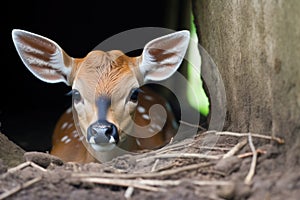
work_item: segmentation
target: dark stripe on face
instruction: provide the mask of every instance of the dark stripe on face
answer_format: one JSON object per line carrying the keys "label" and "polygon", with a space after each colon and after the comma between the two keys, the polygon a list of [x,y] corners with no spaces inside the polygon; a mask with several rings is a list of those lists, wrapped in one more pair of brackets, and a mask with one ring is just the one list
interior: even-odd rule
{"label": "dark stripe on face", "polygon": [[109,97],[105,96],[100,96],[97,101],[96,103],[98,108],[98,120],[106,120],[107,116],[107,114],[108,110],[111,105],[111,99]]}

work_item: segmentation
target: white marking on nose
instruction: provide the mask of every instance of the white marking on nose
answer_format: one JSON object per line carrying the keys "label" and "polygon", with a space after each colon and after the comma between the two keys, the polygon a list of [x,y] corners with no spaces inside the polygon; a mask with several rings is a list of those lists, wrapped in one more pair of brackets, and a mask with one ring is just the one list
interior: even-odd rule
{"label": "white marking on nose", "polygon": [[148,95],[146,95],[143,97],[147,100],[152,101],[153,99],[153,97]]}
{"label": "white marking on nose", "polygon": [[68,123],[66,122],[62,124],[64,125],[61,126],[61,129],[65,129],[67,127]]}
{"label": "white marking on nose", "polygon": [[139,113],[144,113],[145,112],[145,108],[141,106],[138,106],[137,109]]}
{"label": "white marking on nose", "polygon": [[113,136],[111,136],[109,142],[110,143],[116,143],[116,142]]}
{"label": "white marking on nose", "polygon": [[143,114],[142,117],[143,118],[147,120],[150,120],[150,118],[148,114]]}

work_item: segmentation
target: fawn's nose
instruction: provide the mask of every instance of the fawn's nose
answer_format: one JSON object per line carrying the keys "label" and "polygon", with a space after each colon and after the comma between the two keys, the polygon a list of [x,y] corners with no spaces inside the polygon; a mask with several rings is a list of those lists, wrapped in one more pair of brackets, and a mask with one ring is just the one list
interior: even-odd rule
{"label": "fawn's nose", "polygon": [[119,137],[117,129],[115,125],[105,120],[100,120],[90,125],[87,131],[87,140],[94,143],[99,145],[103,144],[115,143],[116,145],[119,141]]}

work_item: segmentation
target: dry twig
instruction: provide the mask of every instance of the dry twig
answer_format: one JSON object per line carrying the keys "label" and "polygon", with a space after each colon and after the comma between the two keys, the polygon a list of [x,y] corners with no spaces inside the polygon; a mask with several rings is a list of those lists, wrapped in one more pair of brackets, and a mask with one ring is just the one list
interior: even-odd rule
{"label": "dry twig", "polygon": [[201,181],[193,180],[192,183],[199,186],[220,186],[229,185],[233,183],[229,181],[220,181],[216,180],[210,181]]}
{"label": "dry twig", "polygon": [[[16,193],[21,190],[26,188],[37,182],[39,182],[42,178],[39,176],[29,181],[24,183],[24,184],[19,185],[12,189],[5,192],[0,195],[0,200],[4,199]],[[12,174],[16,172],[17,171],[22,170],[22,169],[30,166],[44,172],[48,171],[47,170],[41,167],[33,162],[29,161],[22,163],[15,167],[11,168],[9,168],[5,174],[4,173],[3,177],[9,176],[7,175]]]}
{"label": "dry twig", "polygon": [[42,178],[41,177],[37,177],[29,181],[24,183],[24,184],[16,186],[16,187],[1,194],[0,196],[0,200],[4,199],[20,191],[21,190],[26,188],[34,184],[35,183],[39,182]]}
{"label": "dry twig", "polygon": [[[244,133],[228,132],[226,131],[222,132],[212,131],[209,131],[205,132],[205,134],[209,134],[212,133],[218,135],[223,135],[239,137],[244,137],[249,135],[249,133]],[[273,140],[279,143],[279,144],[283,144],[284,142],[284,140],[282,138],[270,136],[265,135],[261,134],[251,133],[252,137],[254,137],[264,139]]]}
{"label": "dry twig", "polygon": [[155,153],[158,154],[163,154],[168,152],[182,149],[187,148],[193,145],[193,143],[194,139],[190,138],[179,142],[171,144],[161,148],[162,149],[155,150]]}
{"label": "dry twig", "polygon": [[125,179],[144,178],[155,178],[164,176],[168,176],[172,175],[185,171],[211,166],[214,163],[197,163],[199,164],[194,164],[177,168],[172,169],[163,171],[148,173],[138,173],[126,174],[106,173],[76,173],[72,174],[72,177],[75,178],[86,178],[91,177],[108,178],[115,179],[113,178]]}
{"label": "dry twig", "polygon": [[215,160],[220,159],[220,156],[214,155],[210,155],[194,153],[172,153],[168,154],[154,155],[153,156],[145,157],[136,160],[138,161],[150,159],[167,158],[195,158],[206,159],[210,159]]}
{"label": "dry twig", "polygon": [[145,179],[121,179],[101,178],[97,178],[87,177],[85,178],[80,178],[79,181],[86,182],[96,183],[101,184],[115,185],[120,186],[129,187],[130,189],[128,189],[129,193],[125,192],[127,198],[131,197],[132,191],[131,187],[132,188],[136,188],[151,191],[162,192],[166,192],[167,190],[162,187],[173,186],[177,186],[184,182],[188,181],[189,182],[196,185],[203,186],[213,186],[228,185],[233,183],[226,181],[208,181],[186,180],[182,180],[184,179],[176,180],[167,180]]}
{"label": "dry twig", "polygon": [[194,147],[192,148],[202,149],[206,149],[220,151],[229,151],[233,148],[224,147],[220,147],[210,146],[200,146],[198,147]]}
{"label": "dry twig", "polygon": [[19,165],[15,167],[8,169],[7,173],[13,173],[26,167],[30,166],[34,168],[38,169],[44,172],[48,171],[47,170],[38,165],[33,162],[29,161],[22,163]]}
{"label": "dry twig", "polygon": [[130,199],[134,191],[134,187],[130,186],[126,189],[126,190],[124,194],[124,196],[126,199]]}
{"label": "dry twig", "polygon": [[198,128],[202,130],[207,130],[205,128],[199,125],[195,124],[194,124],[180,120],[179,119],[179,123],[181,123],[181,124],[189,126],[194,128]]}
{"label": "dry twig", "polygon": [[46,172],[47,170],[40,166],[30,161],[26,161],[26,162],[20,164],[15,167],[9,168],[6,173],[2,175],[4,177],[9,176],[7,175],[12,174],[16,172],[17,171],[22,170],[22,169],[30,166],[41,171]]}
{"label": "dry twig", "polygon": [[[241,154],[236,157],[240,158],[243,158],[251,156],[253,156],[253,152],[248,152]],[[259,154],[265,154],[268,153],[264,150],[260,149],[256,149],[256,152]]]}
{"label": "dry twig", "polygon": [[[164,189],[151,186],[150,182],[147,184],[144,183],[143,180],[125,179],[113,179],[109,178],[91,177],[87,177],[85,178],[80,178],[79,181],[86,182],[102,184],[109,185],[118,186],[131,187],[145,190],[152,191],[158,191],[162,192],[167,191]],[[154,183],[153,185],[155,185]]]}
{"label": "dry twig", "polygon": [[159,161],[159,159],[156,159],[151,169],[151,172],[155,171]]}
{"label": "dry twig", "polygon": [[250,132],[248,138],[249,145],[253,154],[252,160],[251,164],[250,169],[244,181],[245,184],[250,185],[252,181],[252,179],[255,173],[256,163],[257,157],[257,153],[254,146],[252,140],[252,136]]}
{"label": "dry twig", "polygon": [[227,158],[232,156],[236,153],[243,147],[247,144],[247,139],[245,139],[243,140],[237,144],[229,151],[223,156],[223,158]]}

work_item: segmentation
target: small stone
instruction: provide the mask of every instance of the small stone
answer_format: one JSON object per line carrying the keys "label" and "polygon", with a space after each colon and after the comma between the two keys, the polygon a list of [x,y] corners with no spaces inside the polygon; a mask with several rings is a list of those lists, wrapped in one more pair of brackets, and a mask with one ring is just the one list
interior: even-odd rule
{"label": "small stone", "polygon": [[225,158],[220,160],[214,167],[215,170],[222,172],[228,175],[235,171],[237,171],[240,167],[241,163],[241,159],[235,156],[233,156],[231,157]]}
{"label": "small stone", "polygon": [[56,165],[63,165],[64,163],[61,159],[57,157],[46,153],[38,152],[27,152],[23,154],[26,161],[30,161],[33,162],[38,165],[42,167],[46,168],[52,163]]}
{"label": "small stone", "polygon": [[221,185],[217,187],[217,195],[222,198],[228,200],[233,199],[235,194],[235,187],[236,187],[234,183],[232,182],[230,183],[225,185]]}

